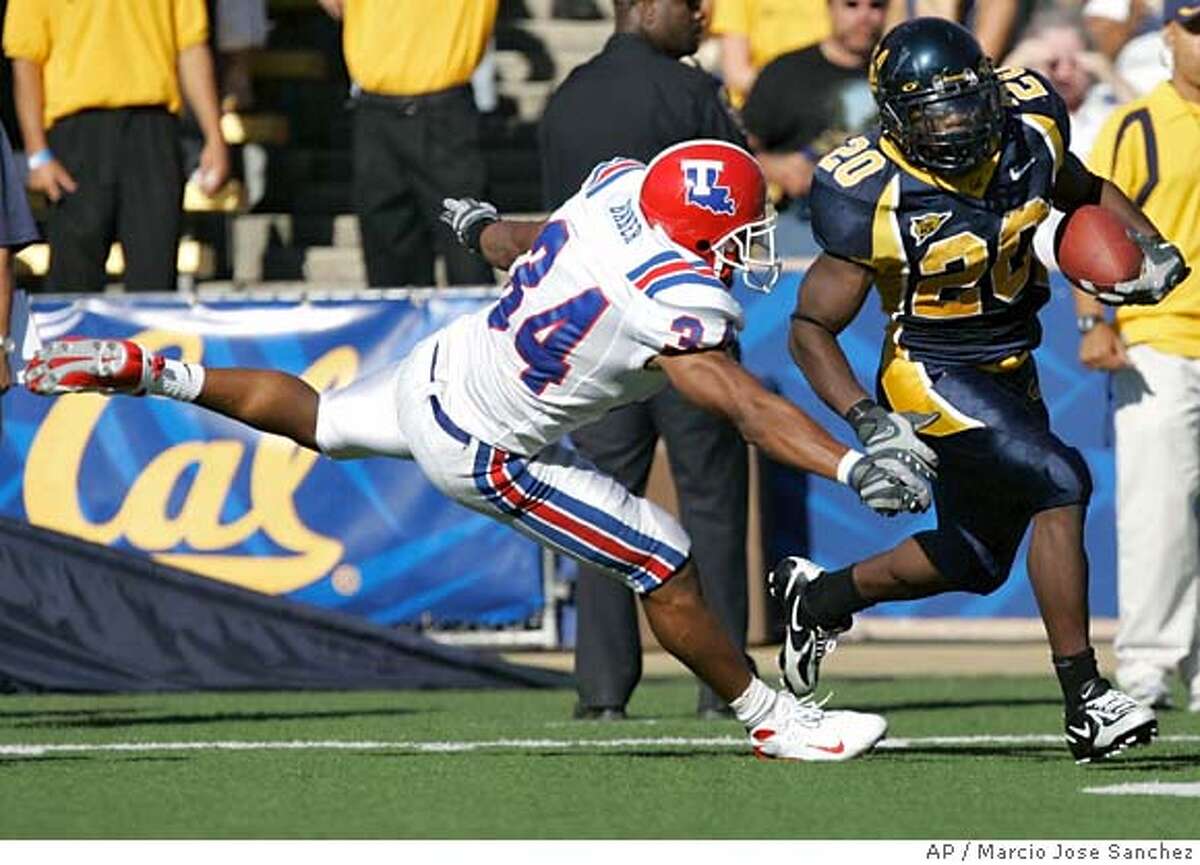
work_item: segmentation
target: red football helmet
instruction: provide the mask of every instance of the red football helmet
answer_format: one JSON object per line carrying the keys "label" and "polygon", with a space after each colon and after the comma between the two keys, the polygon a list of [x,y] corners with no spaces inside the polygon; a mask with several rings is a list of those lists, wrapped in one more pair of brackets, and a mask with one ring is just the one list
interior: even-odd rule
{"label": "red football helmet", "polygon": [[727,282],[734,270],[742,270],[747,287],[769,292],[781,271],[774,249],[775,214],[768,211],[765,180],[759,166],[751,154],[736,145],[716,140],[692,140],[672,146],[659,153],[647,166],[640,193],[640,206],[649,224],[660,228],[671,240],[704,258]]}

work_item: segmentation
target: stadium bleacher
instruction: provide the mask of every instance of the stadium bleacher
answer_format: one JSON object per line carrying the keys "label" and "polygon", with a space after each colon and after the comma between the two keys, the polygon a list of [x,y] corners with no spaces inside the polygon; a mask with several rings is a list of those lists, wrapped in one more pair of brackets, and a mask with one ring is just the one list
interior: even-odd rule
{"label": "stadium bleacher", "polygon": [[[365,274],[358,247],[358,233],[351,200],[350,127],[345,105],[349,82],[341,56],[338,27],[315,4],[288,0],[274,0],[270,6],[274,26],[268,47],[254,63],[260,101],[283,119],[277,127],[257,119],[245,121],[268,153],[264,197],[251,212],[231,216],[228,253],[218,276],[240,286],[261,282],[286,281],[353,288],[365,286]],[[552,90],[576,66],[598,51],[612,32],[612,17],[586,22],[552,20],[550,0],[503,2],[495,33],[498,107],[482,117],[481,136],[492,198],[504,213],[540,211],[540,170],[536,142],[536,123]],[[610,17],[611,1],[597,4]]]}

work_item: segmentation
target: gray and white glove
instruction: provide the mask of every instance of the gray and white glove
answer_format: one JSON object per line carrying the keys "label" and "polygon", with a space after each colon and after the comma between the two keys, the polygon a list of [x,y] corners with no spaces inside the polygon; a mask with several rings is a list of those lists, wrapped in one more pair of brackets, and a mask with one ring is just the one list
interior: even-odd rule
{"label": "gray and white glove", "polygon": [[897,449],[885,449],[872,454],[859,454],[853,451],[848,453],[839,469],[839,478],[857,492],[863,503],[879,514],[890,517],[900,513],[916,513],[925,511],[933,501],[929,477],[913,468],[904,451]]}
{"label": "gray and white glove", "polygon": [[454,233],[461,245],[478,254],[481,252],[479,244],[482,232],[489,225],[499,220],[499,214],[497,208],[489,202],[469,198],[444,198],[439,216],[440,221],[446,224]]}
{"label": "gray and white glove", "polygon": [[1143,250],[1143,260],[1140,274],[1137,278],[1115,284],[1108,290],[1094,289],[1095,296],[1104,303],[1115,306],[1128,305],[1152,305],[1158,303],[1189,275],[1190,271],[1179,249],[1164,239],[1140,234],[1131,230],[1128,235]]}
{"label": "gray and white glove", "polygon": [[894,457],[928,481],[935,480],[938,461],[936,453],[918,437],[917,432],[935,422],[939,418],[939,413],[889,412],[872,400],[864,399],[854,405],[847,411],[845,416],[868,454],[872,455],[888,451],[895,451]]}

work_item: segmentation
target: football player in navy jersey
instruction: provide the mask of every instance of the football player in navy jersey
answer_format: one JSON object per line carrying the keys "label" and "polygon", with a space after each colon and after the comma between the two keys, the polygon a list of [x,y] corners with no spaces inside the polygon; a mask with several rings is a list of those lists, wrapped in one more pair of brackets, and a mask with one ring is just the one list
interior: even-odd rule
{"label": "football player in navy jersey", "polygon": [[[1081,763],[1154,738],[1157,718],[1100,677],[1090,642],[1083,523],[1092,483],[1083,457],[1051,432],[1031,353],[1041,339],[1037,311],[1049,298],[1047,274],[1032,252],[1033,232],[1054,206],[1067,212],[1088,202],[1109,209],[1126,225],[1145,253],[1141,275],[1113,290],[1116,303],[1157,303],[1188,273],[1181,255],[1116,187],[1091,174],[1068,150],[1070,124],[1063,102],[1039,74],[1021,69],[995,70],[968,31],[942,19],[918,18],[898,26],[880,43],[871,61],[870,83],[881,113],[882,132],[850,139],[819,162],[811,199],[814,234],[824,250],[805,275],[790,332],[791,354],[821,398],[848,421],[866,448],[901,448],[914,461],[937,467],[937,526],[871,558],[828,572],[801,558],[785,558],[770,575],[772,593],[786,606],[789,633],[780,657],[788,687],[800,695],[814,689],[819,662],[857,612],[882,601],[920,598],[948,591],[991,593],[1006,580],[1021,538],[1032,524],[1029,570],[1064,696],[1066,734],[1072,755]],[[835,338],[856,314],[874,283],[890,317],[874,400],[856,380]]]}

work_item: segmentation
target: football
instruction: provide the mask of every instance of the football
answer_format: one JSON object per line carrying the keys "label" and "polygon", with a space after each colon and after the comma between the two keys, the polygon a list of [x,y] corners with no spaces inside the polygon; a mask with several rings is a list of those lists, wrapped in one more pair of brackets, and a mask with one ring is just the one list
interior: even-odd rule
{"label": "football", "polygon": [[1075,210],[1061,221],[1055,236],[1055,253],[1060,269],[1071,282],[1082,289],[1093,294],[1106,290],[1116,283],[1136,278],[1140,272],[1143,256],[1141,249],[1128,235],[1125,226],[1108,210],[1096,205],[1085,205]]}

